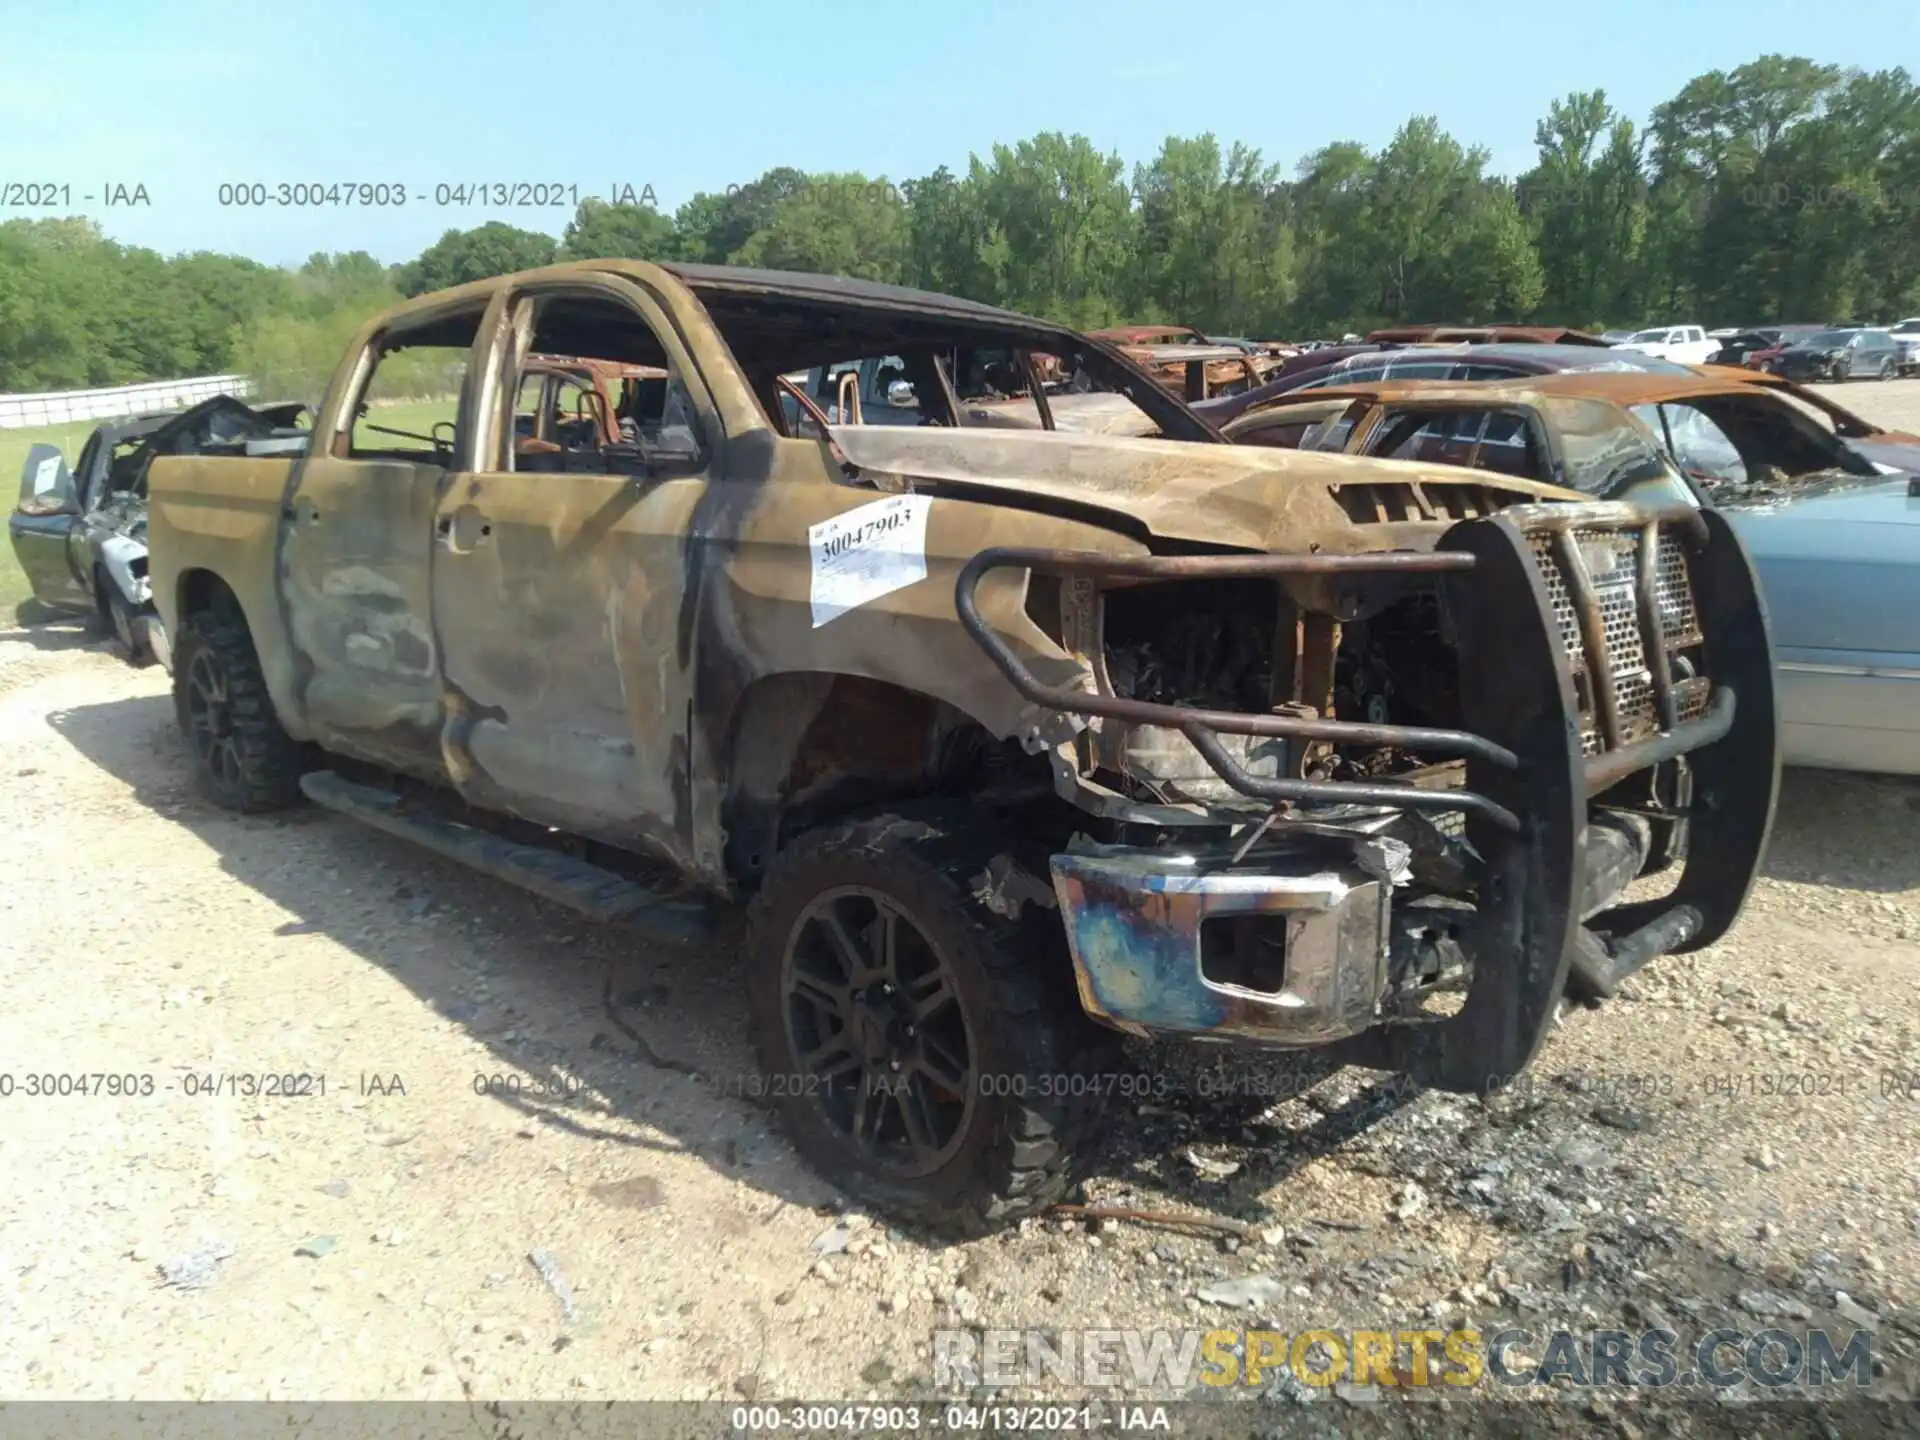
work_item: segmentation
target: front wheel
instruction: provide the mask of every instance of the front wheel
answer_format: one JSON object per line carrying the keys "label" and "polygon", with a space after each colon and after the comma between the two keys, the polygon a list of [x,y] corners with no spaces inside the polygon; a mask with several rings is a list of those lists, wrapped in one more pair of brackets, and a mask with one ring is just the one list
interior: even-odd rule
{"label": "front wheel", "polygon": [[1073,1148],[1098,1119],[1100,1085],[1080,1068],[1092,1029],[1074,1000],[1060,923],[1044,881],[1026,871],[1027,885],[995,884],[1013,864],[1018,843],[983,833],[972,819],[887,814],[834,825],[802,837],[773,864],[750,912],[751,1003],[756,1045],[770,1098],[801,1156],[844,1191],[896,1218],[951,1233],[975,1234],[1051,1205],[1066,1191]]}
{"label": "front wheel", "polygon": [[134,607],[109,581],[106,588],[108,617],[111,629],[126,658],[135,666],[143,666],[152,660],[148,631],[148,618],[152,612],[149,606]]}

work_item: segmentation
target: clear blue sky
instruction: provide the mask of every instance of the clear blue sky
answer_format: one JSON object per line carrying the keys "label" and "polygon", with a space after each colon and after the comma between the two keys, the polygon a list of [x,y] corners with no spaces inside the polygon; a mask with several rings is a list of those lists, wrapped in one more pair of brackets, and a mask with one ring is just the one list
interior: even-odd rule
{"label": "clear blue sky", "polygon": [[[1531,163],[1533,126],[1554,96],[1597,86],[1639,122],[1691,76],[1775,51],[1865,68],[1920,67],[1920,6],[1895,0],[1609,0],[1601,5],[1445,0],[1271,6],[1116,0],[923,6],[907,3],[828,6],[712,0],[545,5],[476,0],[240,4],[202,0],[0,0],[7,82],[0,90],[0,182],[63,182],[114,238],[170,251],[210,247],[289,264],[317,249],[367,249],[388,262],[413,256],[445,230],[497,218],[558,234],[568,212],[434,207],[439,181],[561,181],[601,195],[617,183],[651,187],[663,211],[781,164],[906,179],[1044,129],[1080,132],[1132,163],[1148,159],[1168,132],[1246,141],[1285,167],[1335,139],[1381,145],[1410,114],[1431,112],[1460,140],[1489,148],[1495,170],[1513,174]],[[216,203],[221,181],[398,181],[427,198],[396,210],[233,210]],[[109,210],[80,200],[114,182],[145,185],[150,208]]]}

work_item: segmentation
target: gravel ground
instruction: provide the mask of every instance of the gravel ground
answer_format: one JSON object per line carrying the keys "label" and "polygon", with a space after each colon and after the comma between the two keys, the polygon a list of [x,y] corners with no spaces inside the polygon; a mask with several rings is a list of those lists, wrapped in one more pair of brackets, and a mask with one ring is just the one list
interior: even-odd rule
{"label": "gravel ground", "polygon": [[[881,1398],[930,1393],[932,1331],[948,1327],[1530,1326],[1875,1328],[1876,1393],[1912,1397],[1920,1361],[1920,1090],[1897,1083],[1920,1070],[1920,782],[1789,771],[1765,878],[1735,933],[1706,952],[1656,962],[1605,1009],[1568,1013],[1527,1084],[1489,1103],[1384,1089],[1370,1072],[1344,1070],[1266,1109],[1201,1100],[1189,1083],[1123,1112],[1086,1178],[1085,1201],[1241,1221],[1246,1239],[1126,1221],[1044,1220],[972,1244],[939,1244],[848,1215],[739,1091],[749,1069],[736,958],[647,953],[560,910],[325,813],[232,817],[193,796],[160,670],[131,670],[89,636],[60,625],[0,633],[0,818],[16,877],[0,895],[0,1065],[14,1088],[0,1103],[0,1396],[20,1398]],[[82,1072],[153,1077],[151,1095],[28,1097],[26,1076]],[[1920,382],[1845,387],[1845,403],[1920,431]],[[188,1093],[196,1076],[324,1075],[325,1094]],[[1580,1423],[1590,1433],[1644,1434],[1645,1412],[1595,1399]],[[1270,1276],[1250,1309],[1200,1298],[1209,1285]],[[1390,1407],[1339,1406],[1342,1429],[1391,1430]],[[1707,1434],[1716,1408],[1672,1422]]]}
{"label": "gravel ground", "polygon": [[1920,378],[1879,382],[1860,381],[1841,384],[1822,384],[1811,387],[1885,429],[1920,434]]}

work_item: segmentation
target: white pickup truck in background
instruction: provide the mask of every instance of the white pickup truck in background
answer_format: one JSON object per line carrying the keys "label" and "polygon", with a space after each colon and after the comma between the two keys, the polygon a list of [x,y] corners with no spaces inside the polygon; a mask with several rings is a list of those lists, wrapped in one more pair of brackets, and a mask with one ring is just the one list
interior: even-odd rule
{"label": "white pickup truck in background", "polygon": [[1709,337],[1701,326],[1688,324],[1645,329],[1635,332],[1626,340],[1617,344],[1612,348],[1630,349],[1683,364],[1704,364],[1719,348],[1719,342]]}

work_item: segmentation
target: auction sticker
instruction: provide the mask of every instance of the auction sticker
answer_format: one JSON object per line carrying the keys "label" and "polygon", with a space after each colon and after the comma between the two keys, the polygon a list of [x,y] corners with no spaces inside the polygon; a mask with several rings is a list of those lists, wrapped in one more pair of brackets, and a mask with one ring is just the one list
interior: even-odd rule
{"label": "auction sticker", "polygon": [[925,544],[931,497],[909,494],[896,496],[857,508],[810,527],[812,627],[818,628],[853,608],[926,578]]}
{"label": "auction sticker", "polygon": [[36,467],[33,484],[33,494],[40,495],[51,493],[56,489],[59,471],[62,463],[61,457],[57,454],[42,459]]}

